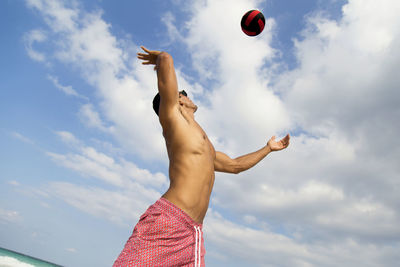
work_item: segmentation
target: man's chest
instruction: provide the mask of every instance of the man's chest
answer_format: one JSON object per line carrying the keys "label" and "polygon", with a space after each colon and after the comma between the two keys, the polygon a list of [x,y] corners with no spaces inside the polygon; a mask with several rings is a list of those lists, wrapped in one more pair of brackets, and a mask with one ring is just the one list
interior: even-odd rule
{"label": "man's chest", "polygon": [[170,129],[174,132],[168,134],[164,134],[166,141],[167,149],[170,156],[177,153],[188,153],[206,156],[215,159],[215,151],[214,147],[208,137],[206,133],[198,123],[193,121],[183,127],[178,127],[174,129]]}

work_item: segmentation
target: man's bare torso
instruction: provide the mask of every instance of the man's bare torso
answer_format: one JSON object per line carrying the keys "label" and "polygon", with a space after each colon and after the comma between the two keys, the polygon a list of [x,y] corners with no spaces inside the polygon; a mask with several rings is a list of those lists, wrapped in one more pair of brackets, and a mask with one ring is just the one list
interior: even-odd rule
{"label": "man's bare torso", "polygon": [[170,187],[163,197],[176,205],[184,211],[193,219],[197,222],[202,223],[207,211],[215,177],[214,168],[214,162],[216,154],[213,146],[209,140],[206,134],[200,126],[194,119],[193,114],[188,113],[185,109],[178,105],[176,112],[174,112],[172,121],[167,129],[163,129],[163,133],[166,143],[170,163],[169,167]]}
{"label": "man's bare torso", "polygon": [[138,57],[144,65],[154,65],[157,73],[159,96],[159,106],[155,106],[157,95],[154,99],[153,105],[162,126],[170,163],[169,169],[170,187],[163,196],[184,211],[197,222],[202,223],[207,211],[216,171],[228,173],[238,173],[246,170],[254,166],[272,151],[278,151],[286,148],[289,144],[290,135],[277,142],[274,136],[268,141],[267,145],[252,153],[233,159],[221,152],[216,152],[204,131],[194,119],[194,114],[198,107],[182,92],[178,92],[178,86],[172,57],[168,53],[157,51],[151,51],[142,46],[141,48],[147,53],[138,53]]}

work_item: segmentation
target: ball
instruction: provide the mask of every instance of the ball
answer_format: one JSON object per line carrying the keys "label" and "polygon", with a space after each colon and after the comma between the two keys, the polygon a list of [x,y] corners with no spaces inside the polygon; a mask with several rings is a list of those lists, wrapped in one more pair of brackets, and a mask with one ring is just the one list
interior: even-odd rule
{"label": "ball", "polygon": [[265,24],[265,20],[264,16],[260,11],[256,10],[251,10],[247,12],[246,12],[242,18],[241,22],[241,26],[242,30],[246,35],[251,36],[256,36],[262,32],[264,28]]}

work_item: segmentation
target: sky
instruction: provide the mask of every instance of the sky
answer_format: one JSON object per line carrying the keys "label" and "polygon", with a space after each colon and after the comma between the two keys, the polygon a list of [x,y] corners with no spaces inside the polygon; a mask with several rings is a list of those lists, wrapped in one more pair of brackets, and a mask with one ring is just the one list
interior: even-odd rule
{"label": "sky", "polygon": [[[176,0],[120,1],[2,0],[0,4],[1,35],[0,74],[0,246],[65,266],[111,266],[129,237],[141,214],[168,189],[168,160],[161,128],[150,103],[157,92],[156,74],[151,67],[142,65],[135,57],[141,46],[168,52],[174,59],[179,89],[185,89],[199,108],[194,117],[207,133],[215,148],[233,158],[261,149],[274,134],[279,138],[291,133],[291,145],[284,151],[272,153],[252,169],[236,175],[217,173],[204,228],[207,266],[400,266],[400,148],[398,119],[400,114],[399,70],[400,66],[400,2],[396,0],[234,0]],[[242,15],[252,9],[260,9],[266,17],[266,27],[258,37],[248,37],[239,29]]]}

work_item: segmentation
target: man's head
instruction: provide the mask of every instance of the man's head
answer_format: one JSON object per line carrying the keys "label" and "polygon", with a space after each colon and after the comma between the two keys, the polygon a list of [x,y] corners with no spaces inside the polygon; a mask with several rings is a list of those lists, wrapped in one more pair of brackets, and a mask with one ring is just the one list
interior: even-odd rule
{"label": "man's head", "polygon": [[[179,102],[180,106],[181,106],[188,109],[193,110],[193,114],[195,111],[196,113],[197,107],[187,96],[187,93],[183,90],[179,92]],[[153,108],[156,114],[159,116],[160,97],[160,95],[161,94],[157,93],[153,100]]]}

